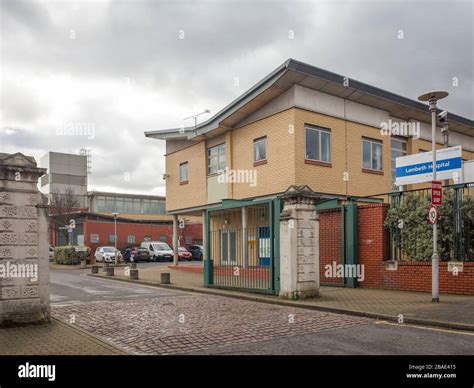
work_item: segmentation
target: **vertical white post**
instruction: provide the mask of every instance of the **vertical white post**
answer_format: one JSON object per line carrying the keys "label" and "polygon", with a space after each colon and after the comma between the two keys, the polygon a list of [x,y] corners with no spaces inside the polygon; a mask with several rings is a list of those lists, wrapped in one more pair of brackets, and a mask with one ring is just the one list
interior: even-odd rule
{"label": "vertical white post", "polygon": [[243,207],[242,210],[242,266],[243,268],[247,268],[247,220],[248,219],[247,214],[247,207]]}
{"label": "vertical white post", "polygon": [[173,243],[174,261],[174,265],[178,266],[179,264],[179,260],[178,247],[179,249],[178,240],[178,215],[174,214],[173,217]]}
{"label": "vertical white post", "polygon": [[[437,244],[437,222],[433,224],[433,244],[432,267],[432,302],[439,302],[439,258]],[[437,163],[436,156],[436,99],[430,99],[430,109],[432,116],[432,142],[433,164],[433,180],[437,180],[436,161]]]}
{"label": "vertical white post", "polygon": [[203,248],[203,261],[208,259],[207,244],[206,221],[207,223],[206,216],[206,210],[203,210],[202,213],[202,232],[203,240],[202,238]]}
{"label": "vertical white post", "polygon": [[[432,152],[433,156],[432,173],[432,180],[437,180],[436,161],[436,119],[437,101],[446,97],[450,94],[444,91],[434,91],[425,93],[417,98],[421,101],[429,101],[429,111],[431,112],[432,130]],[[439,302],[439,258],[437,246],[437,223],[433,223],[433,243],[432,266],[432,302]]]}
{"label": "vertical white post", "polygon": [[115,265],[119,264],[118,263],[117,248],[117,217],[115,214],[114,219],[114,241],[115,253],[114,251],[115,257]]}

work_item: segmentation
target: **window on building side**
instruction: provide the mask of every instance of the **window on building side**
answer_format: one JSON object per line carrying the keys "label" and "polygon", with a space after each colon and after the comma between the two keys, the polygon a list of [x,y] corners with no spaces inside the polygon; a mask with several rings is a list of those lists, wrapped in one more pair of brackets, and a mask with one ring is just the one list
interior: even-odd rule
{"label": "window on building side", "polygon": [[212,147],[208,148],[208,175],[216,174],[222,171],[224,171],[227,165],[226,162],[226,150],[225,143]]}
{"label": "window on building side", "polygon": [[396,158],[399,157],[406,156],[407,154],[407,142],[405,139],[397,138],[392,138],[391,141],[391,166],[392,176],[394,180],[396,176]]}
{"label": "window on building side", "polygon": [[377,140],[363,138],[363,168],[372,170],[381,171],[383,170],[383,163],[382,142]]}
{"label": "window on building side", "polygon": [[134,244],[135,242],[135,236],[133,235],[128,235],[127,238],[127,243],[130,244]]}
{"label": "window on building side", "polygon": [[191,236],[185,236],[185,244],[188,245],[192,245],[193,243],[193,237]]}
{"label": "window on building side", "polygon": [[99,234],[90,234],[90,243],[99,243]]}
{"label": "window on building side", "polygon": [[167,236],[165,235],[161,235],[159,238],[160,241],[163,242],[167,242]]}
{"label": "window on building side", "polygon": [[331,137],[331,133],[329,129],[325,128],[314,126],[305,125],[305,137],[306,141],[305,150],[306,154],[305,155],[306,159],[309,160],[325,162],[330,163],[331,159],[330,150]]}
{"label": "window on building side", "polygon": [[179,167],[180,179],[180,183],[187,182],[188,180],[188,162],[183,162],[185,163],[181,163]]}
{"label": "window on building side", "polygon": [[266,135],[265,137],[259,138],[254,140],[254,161],[256,162],[263,161],[267,159],[267,140]]}
{"label": "window on building side", "polygon": [[114,243],[115,241],[115,237],[117,237],[113,234],[109,235],[109,242]]}

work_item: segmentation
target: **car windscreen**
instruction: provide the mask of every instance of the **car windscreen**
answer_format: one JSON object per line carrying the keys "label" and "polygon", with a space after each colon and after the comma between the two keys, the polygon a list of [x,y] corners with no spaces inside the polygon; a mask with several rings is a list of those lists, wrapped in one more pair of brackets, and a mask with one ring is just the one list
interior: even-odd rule
{"label": "car windscreen", "polygon": [[171,249],[167,244],[166,244],[153,244],[153,248],[158,251],[172,250]]}
{"label": "car windscreen", "polygon": [[116,251],[114,250],[116,249],[107,247],[102,249],[104,250],[102,251],[109,253],[113,253]]}

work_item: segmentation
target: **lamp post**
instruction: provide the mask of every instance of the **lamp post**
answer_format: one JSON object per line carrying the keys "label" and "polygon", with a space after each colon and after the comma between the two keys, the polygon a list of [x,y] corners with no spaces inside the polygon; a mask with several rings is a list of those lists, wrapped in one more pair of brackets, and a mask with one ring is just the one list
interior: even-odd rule
{"label": "lamp post", "polygon": [[112,213],[112,214],[114,217],[114,245],[115,251],[114,249],[115,265],[119,264],[118,263],[117,250],[117,216],[120,214],[116,212]]}
{"label": "lamp post", "polygon": [[[433,171],[432,176],[432,180],[437,180],[436,161],[436,121],[437,101],[448,96],[448,92],[442,91],[430,91],[418,97],[418,100],[423,101],[429,101],[429,109],[431,113],[432,129],[432,146],[433,162],[432,167]],[[439,258],[437,244],[437,223],[433,223],[433,243],[432,266],[432,302],[439,302]]]}

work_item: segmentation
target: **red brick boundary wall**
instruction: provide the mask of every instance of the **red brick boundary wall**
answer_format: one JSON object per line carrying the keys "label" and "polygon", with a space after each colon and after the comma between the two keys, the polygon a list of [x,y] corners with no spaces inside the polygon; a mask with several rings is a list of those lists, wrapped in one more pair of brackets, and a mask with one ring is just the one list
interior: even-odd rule
{"label": "red brick boundary wall", "polygon": [[[397,270],[387,269],[387,261],[389,257],[389,233],[383,226],[389,207],[387,204],[367,204],[358,207],[358,263],[364,265],[365,277],[364,281],[358,283],[359,287],[410,291],[431,292],[431,261],[417,261],[411,262],[399,261]],[[321,283],[330,283],[324,276],[324,266],[333,262],[341,263],[340,219],[341,215],[340,211],[323,211],[319,212],[320,220],[320,265]],[[440,293],[474,295],[474,262],[464,262],[463,272],[459,272],[457,276],[447,270],[447,262],[440,262]]]}
{"label": "red brick boundary wall", "polygon": [[335,278],[325,278],[325,265],[333,265],[333,261],[337,264],[341,264],[342,238],[342,233],[341,229],[342,225],[341,213],[341,209],[331,209],[329,210],[322,210],[319,212],[320,220],[320,250],[320,282],[324,284],[341,284],[341,279]]}

